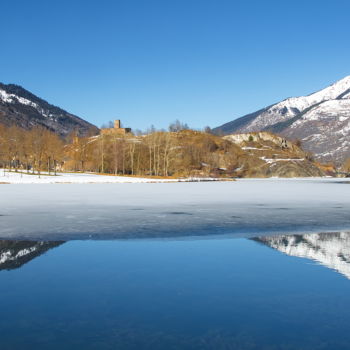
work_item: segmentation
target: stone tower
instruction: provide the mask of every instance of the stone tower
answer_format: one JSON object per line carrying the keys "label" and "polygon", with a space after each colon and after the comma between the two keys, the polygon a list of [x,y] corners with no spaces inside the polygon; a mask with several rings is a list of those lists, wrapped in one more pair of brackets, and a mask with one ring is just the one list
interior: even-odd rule
{"label": "stone tower", "polygon": [[104,128],[100,130],[100,133],[106,135],[118,135],[127,134],[131,134],[131,128],[121,128],[121,121],[119,120],[115,120],[114,123],[114,127],[112,128]]}
{"label": "stone tower", "polygon": [[121,124],[120,120],[115,120],[114,123],[114,128],[116,129],[120,129],[121,128]]}

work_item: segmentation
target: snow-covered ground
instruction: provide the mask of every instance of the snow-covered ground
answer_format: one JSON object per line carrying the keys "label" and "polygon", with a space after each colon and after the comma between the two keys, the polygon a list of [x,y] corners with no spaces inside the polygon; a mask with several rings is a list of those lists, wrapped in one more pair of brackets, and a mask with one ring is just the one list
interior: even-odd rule
{"label": "snow-covered ground", "polygon": [[0,184],[63,184],[61,183],[71,184],[118,183],[162,183],[181,182],[220,181],[220,178],[200,178],[196,177],[182,178],[151,178],[127,176],[102,175],[91,173],[57,173],[57,175],[50,175],[46,173],[36,174],[27,173],[27,172],[4,171],[4,169],[0,169]]}
{"label": "snow-covered ground", "polygon": [[272,234],[320,232],[325,231],[350,230],[350,184],[344,179],[254,179],[231,182],[166,183],[82,184],[0,185],[0,238],[48,239],[55,240],[97,238],[174,237],[199,235],[232,235],[238,237],[251,237]]}
{"label": "snow-covered ground", "polygon": [[90,173],[58,173],[57,176],[42,174],[40,176],[36,174],[28,174],[24,172],[10,172],[0,169],[0,183],[23,184],[36,184],[43,183],[41,184],[58,183],[135,183],[164,182],[175,182],[179,180],[175,179],[157,179],[126,176],[101,175]]}

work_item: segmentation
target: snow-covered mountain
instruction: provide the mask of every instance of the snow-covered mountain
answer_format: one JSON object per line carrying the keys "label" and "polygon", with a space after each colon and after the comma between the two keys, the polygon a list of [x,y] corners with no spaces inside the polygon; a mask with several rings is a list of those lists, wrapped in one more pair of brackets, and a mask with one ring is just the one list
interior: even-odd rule
{"label": "snow-covered mountain", "polygon": [[40,241],[18,241],[2,240],[0,243],[0,270],[6,270],[18,268],[33,259],[41,255],[50,249],[59,246],[65,242],[46,241],[48,242]]}
{"label": "snow-covered mountain", "polygon": [[28,129],[34,126],[43,126],[53,131],[62,136],[66,136],[75,129],[79,134],[84,135],[91,131],[93,133],[97,133],[98,129],[93,125],[78,117],[58,107],[52,105],[31,93],[18,85],[8,84],[8,85],[0,83],[0,123],[8,126],[15,125],[23,128]]}
{"label": "snow-covered mountain", "polygon": [[263,237],[255,238],[254,240],[267,245],[288,255],[310,259],[338,272],[350,279],[350,233],[346,232],[341,232],[339,233],[326,233],[297,235],[283,235],[268,237]]}
{"label": "snow-covered mountain", "polygon": [[350,132],[350,75],[322,90],[307,96],[289,98],[283,101],[215,128],[213,132],[226,134],[237,133],[242,133],[258,131],[269,131],[281,134],[291,139],[300,139],[305,149],[314,153],[317,159],[324,161],[333,161],[340,163],[350,156],[350,144],[349,140]]}

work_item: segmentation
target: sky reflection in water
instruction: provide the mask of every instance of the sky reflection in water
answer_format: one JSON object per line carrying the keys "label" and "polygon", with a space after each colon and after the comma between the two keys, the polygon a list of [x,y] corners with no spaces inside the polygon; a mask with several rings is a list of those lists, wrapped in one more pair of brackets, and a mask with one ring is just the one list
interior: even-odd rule
{"label": "sky reflection in water", "polygon": [[35,242],[0,241],[0,307],[2,316],[0,320],[1,349],[222,349],[348,349],[350,338],[348,327],[350,320],[350,284],[348,271],[350,251],[350,235],[346,233],[262,237],[254,240],[240,239],[164,240]]}

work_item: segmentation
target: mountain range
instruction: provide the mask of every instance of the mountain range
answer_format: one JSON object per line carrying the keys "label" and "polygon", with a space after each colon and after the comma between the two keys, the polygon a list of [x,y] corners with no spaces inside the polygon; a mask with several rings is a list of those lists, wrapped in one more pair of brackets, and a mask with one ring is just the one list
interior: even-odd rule
{"label": "mountain range", "polygon": [[12,84],[4,84],[0,83],[0,123],[9,126],[14,125],[19,126],[25,129],[29,129],[36,126],[42,126],[64,137],[71,133],[72,131],[76,131],[81,136],[89,134],[87,133],[95,134],[98,132],[98,128],[85,120],[49,103],[26,90],[20,86]]}
{"label": "mountain range", "polygon": [[[213,133],[225,135],[266,131],[278,134],[290,140],[299,140],[304,150],[313,153],[316,159],[323,162],[333,162],[337,165],[342,164],[350,155],[350,75],[324,89],[306,96],[289,98],[280,102],[239,118],[213,129]],[[15,125],[27,129],[36,126],[43,126],[63,137],[75,131],[81,136],[98,133],[99,129],[95,126],[81,118],[49,103],[17,85],[0,83],[0,123],[8,126]]]}
{"label": "mountain range", "polygon": [[305,150],[312,152],[318,160],[326,162],[333,162],[340,164],[346,159],[350,157],[350,77],[349,75],[324,89],[306,96],[288,98],[282,101],[264,108],[253,113],[244,116],[222,125],[213,129],[213,133],[226,135],[236,133],[244,133],[264,131],[268,131],[279,134],[291,140],[299,140]]}

